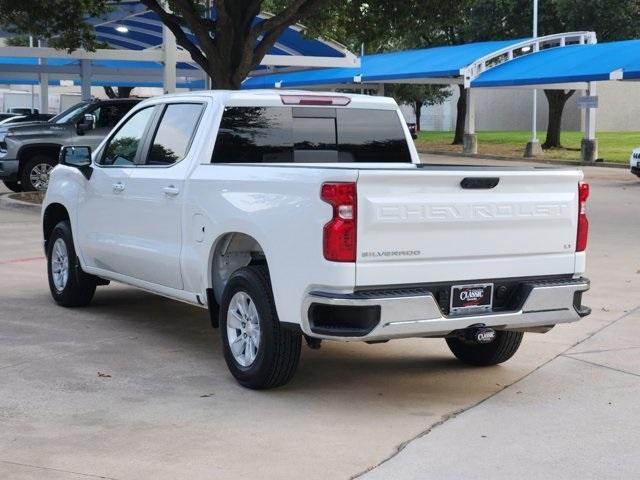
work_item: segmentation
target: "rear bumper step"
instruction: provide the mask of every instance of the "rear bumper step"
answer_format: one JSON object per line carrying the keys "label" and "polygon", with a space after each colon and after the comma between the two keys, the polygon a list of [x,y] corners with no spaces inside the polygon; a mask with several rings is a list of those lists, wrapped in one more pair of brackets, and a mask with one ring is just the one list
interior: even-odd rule
{"label": "rear bumper step", "polygon": [[420,287],[403,289],[362,291],[346,294],[334,294],[327,292],[314,291],[309,293],[303,305],[303,331],[312,337],[342,340],[383,340],[395,338],[445,336],[455,330],[461,330],[475,324],[481,324],[497,329],[522,329],[574,322],[589,314],[591,310],[582,304],[582,293],[589,289],[590,284],[587,278],[560,280],[540,280],[520,283],[510,309],[463,315],[449,315],[444,313],[430,289]]}

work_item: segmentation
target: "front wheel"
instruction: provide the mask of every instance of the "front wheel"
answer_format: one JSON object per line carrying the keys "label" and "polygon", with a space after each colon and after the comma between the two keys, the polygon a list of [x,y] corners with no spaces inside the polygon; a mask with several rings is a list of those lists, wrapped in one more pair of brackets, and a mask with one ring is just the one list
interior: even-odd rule
{"label": "front wheel", "polygon": [[495,339],[492,342],[484,344],[474,342],[458,337],[447,338],[446,341],[453,354],[460,360],[465,363],[476,366],[490,366],[505,362],[511,358],[517,351],[521,343],[523,336],[523,332],[507,331],[497,331]]}
{"label": "front wheel", "polygon": [[51,170],[55,167],[56,163],[55,161],[45,155],[38,154],[26,161],[22,169],[21,176],[21,184],[23,191],[45,191],[48,186]]}
{"label": "front wheel", "polygon": [[13,192],[14,192],[18,193],[22,191],[22,188],[20,184],[16,181],[10,181],[4,180],[3,182],[6,187]]}
{"label": "front wheel", "polygon": [[301,347],[301,334],[282,327],[278,318],[274,303],[268,271],[264,265],[244,267],[238,270],[230,277],[223,295],[220,311],[220,329],[225,360],[230,371],[240,384],[250,389],[268,389],[284,385],[291,379],[298,365]]}
{"label": "front wheel", "polygon": [[94,295],[97,283],[95,278],[81,270],[74,248],[70,225],[68,221],[61,221],[54,228],[47,245],[47,261],[49,286],[53,298],[60,306],[71,307],[85,306],[90,303]]}

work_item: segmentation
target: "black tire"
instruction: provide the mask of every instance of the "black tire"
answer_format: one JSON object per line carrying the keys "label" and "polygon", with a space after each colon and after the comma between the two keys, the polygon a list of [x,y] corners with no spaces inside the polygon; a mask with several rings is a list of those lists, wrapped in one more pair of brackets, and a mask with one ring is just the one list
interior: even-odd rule
{"label": "black tire", "polygon": [[[47,265],[49,286],[53,299],[60,305],[66,307],[77,307],[89,305],[94,295],[97,283],[95,277],[84,272],[81,268],[74,248],[71,230],[69,222],[65,220],[60,222],[55,226],[51,235],[47,243]],[[67,257],[68,272],[67,279],[62,286],[55,281],[53,267],[56,243],[59,241],[63,242],[66,249]]]}
{"label": "black tire", "polygon": [[18,193],[22,191],[21,184],[16,181],[5,181],[7,180],[3,181],[3,182],[6,187],[13,192],[14,192]]}
{"label": "black tire", "polygon": [[491,343],[485,344],[475,343],[456,337],[446,339],[447,344],[454,355],[460,360],[465,363],[476,366],[490,366],[505,362],[511,358],[517,351],[521,343],[523,336],[523,332],[507,331],[496,331],[496,337]]}
{"label": "black tire", "polygon": [[[296,371],[300,356],[301,346],[301,334],[281,326],[274,303],[268,270],[264,264],[240,268],[230,277],[223,294],[220,311],[220,330],[225,360],[229,369],[238,382],[245,387],[258,390],[272,388],[284,385],[290,380]],[[228,310],[232,299],[239,291],[248,295],[255,306],[259,317],[260,330],[259,335],[260,339],[255,358],[248,366],[243,366],[235,359],[228,340],[227,323]]]}
{"label": "black tire", "polygon": [[32,181],[31,174],[33,169],[39,166],[48,166],[52,168],[57,165],[57,161],[43,154],[37,154],[27,160],[22,167],[20,177],[21,185],[23,191],[45,191],[48,184],[48,177],[47,175],[46,185],[42,188],[36,181],[35,185]]}

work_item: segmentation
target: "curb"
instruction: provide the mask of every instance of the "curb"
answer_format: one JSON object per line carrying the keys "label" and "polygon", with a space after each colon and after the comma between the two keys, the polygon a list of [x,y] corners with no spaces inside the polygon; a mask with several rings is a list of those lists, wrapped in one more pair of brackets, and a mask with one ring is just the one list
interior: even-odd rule
{"label": "curb", "polygon": [[17,199],[11,197],[15,195],[19,195],[21,194],[9,193],[0,194],[0,208],[23,211],[24,212],[28,212],[35,213],[39,214],[41,210],[41,204],[36,204],[24,201]]}
{"label": "curb", "polygon": [[418,154],[452,157],[462,157],[504,161],[512,161],[527,162],[556,165],[566,165],[580,167],[584,166],[623,169],[629,169],[628,165],[623,163],[607,162],[585,162],[554,159],[547,159],[520,157],[513,157],[485,154],[469,154],[449,152],[440,152],[424,150],[418,150]]}

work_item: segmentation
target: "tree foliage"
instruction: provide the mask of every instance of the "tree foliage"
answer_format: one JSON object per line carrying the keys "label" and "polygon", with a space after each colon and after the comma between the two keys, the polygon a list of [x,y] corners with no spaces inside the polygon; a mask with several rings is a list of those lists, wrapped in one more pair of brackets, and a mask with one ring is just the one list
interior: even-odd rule
{"label": "tree foliage", "polygon": [[[264,0],[169,0],[167,10],[162,0],[140,0],[146,7],[156,13],[169,30],[175,35],[178,44],[191,54],[192,59],[212,78],[214,86],[221,88],[239,88],[240,84],[252,69],[261,62],[264,56],[284,31],[291,25],[306,18],[321,6],[341,3],[337,0],[291,0],[272,5],[274,12],[273,16],[254,22],[256,15],[262,11]],[[12,33],[24,33],[47,39],[51,46],[73,50],[79,48],[93,50],[98,46],[92,27],[84,22],[85,16],[98,16],[113,8],[113,3],[106,0],[0,0],[0,25]],[[198,41],[194,43],[186,34],[183,27],[188,27]],[[208,15],[205,7],[208,3],[215,8],[216,16]]]}
{"label": "tree foliage", "polygon": [[10,33],[15,34],[31,35],[40,39],[48,39],[50,46],[71,50],[82,48],[93,50],[100,45],[96,41],[92,26],[84,22],[86,16],[97,16],[107,12],[110,8],[108,0],[0,0],[0,26]]}

